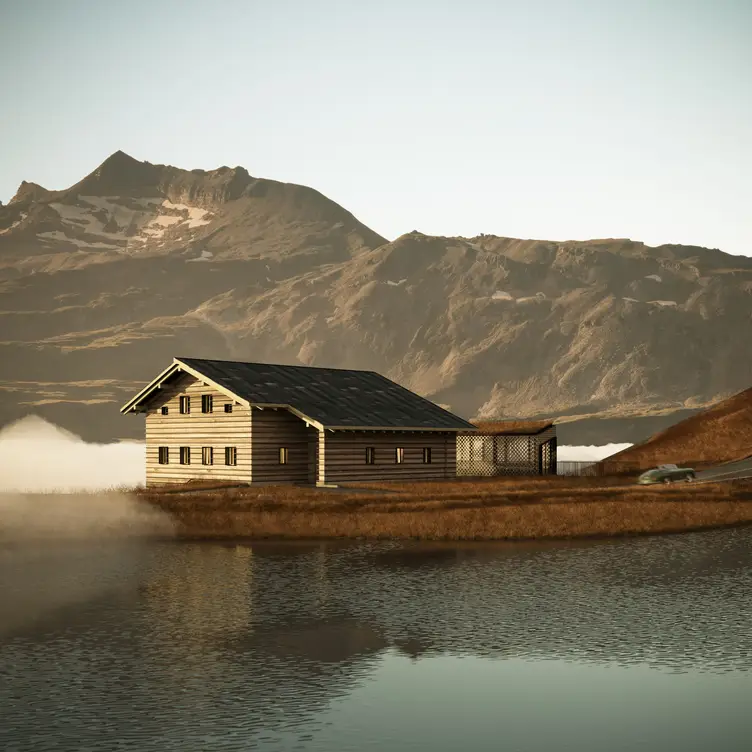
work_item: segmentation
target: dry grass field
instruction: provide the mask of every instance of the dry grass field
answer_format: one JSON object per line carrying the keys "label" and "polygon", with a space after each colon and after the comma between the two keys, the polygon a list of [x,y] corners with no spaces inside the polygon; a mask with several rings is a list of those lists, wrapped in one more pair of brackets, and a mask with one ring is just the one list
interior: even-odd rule
{"label": "dry grass field", "polygon": [[352,538],[442,540],[510,540],[635,535],[704,529],[752,522],[752,480],[712,484],[674,484],[670,486],[636,486],[631,479],[567,477],[510,478],[420,483],[364,483],[336,489],[288,486],[246,487],[210,487],[197,485],[173,489],[139,489],[135,493],[146,502],[168,513],[175,520],[178,537],[207,539],[244,538],[310,539],[321,538]]}
{"label": "dry grass field", "polygon": [[699,467],[704,463],[711,465],[742,459],[752,455],[752,387],[735,395],[654,435],[646,441],[609,456],[604,464],[632,463],[645,468],[668,462],[673,462]]}

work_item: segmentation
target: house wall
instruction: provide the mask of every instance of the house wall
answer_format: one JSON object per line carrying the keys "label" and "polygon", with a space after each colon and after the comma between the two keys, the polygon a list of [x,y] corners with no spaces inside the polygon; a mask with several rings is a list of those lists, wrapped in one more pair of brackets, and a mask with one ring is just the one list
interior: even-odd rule
{"label": "house wall", "polygon": [[[146,415],[146,485],[182,482],[199,479],[247,482],[251,481],[251,414],[248,407],[236,403],[221,392],[202,384],[193,375],[183,374],[173,382],[164,386],[150,403]],[[235,446],[237,450],[237,466],[225,466],[225,446]],[[201,413],[201,397],[209,393],[214,397],[213,413]],[[212,446],[214,451],[214,465],[202,465],[201,448]],[[191,414],[179,414],[179,395],[191,396]],[[188,445],[191,449],[191,465],[180,465],[179,449]],[[158,449],[161,445],[169,447],[169,465],[160,465],[158,461]],[[232,413],[224,413],[224,403],[233,403]],[[165,416],[161,414],[161,408],[166,405],[170,412]]]}
{"label": "house wall", "polygon": [[[390,480],[434,480],[456,477],[456,442],[454,432],[399,433],[372,431],[326,431],[324,443],[325,482],[330,483],[343,483],[349,481]],[[371,465],[365,463],[365,447],[375,447],[375,464]],[[422,451],[425,446],[432,449],[432,463],[423,464]],[[397,447],[404,447],[404,463],[395,463],[395,451]]]}
{"label": "house wall", "polygon": [[556,440],[556,427],[552,426],[541,433],[522,435],[486,435],[482,434],[472,435],[458,434],[457,439],[457,476],[526,475],[539,474],[539,447],[546,442]]}
{"label": "house wall", "polygon": [[[274,483],[295,483],[316,482],[311,479],[311,454],[317,442],[318,432],[315,428],[306,427],[305,422],[285,409],[253,408],[252,415],[252,448],[253,482]],[[288,447],[288,464],[279,464],[279,447]]]}

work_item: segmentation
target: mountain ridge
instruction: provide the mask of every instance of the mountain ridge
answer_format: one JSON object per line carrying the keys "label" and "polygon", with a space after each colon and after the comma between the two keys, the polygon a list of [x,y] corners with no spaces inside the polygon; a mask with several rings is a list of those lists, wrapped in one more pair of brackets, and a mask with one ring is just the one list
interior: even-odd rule
{"label": "mountain ridge", "polygon": [[752,385],[752,353],[739,345],[739,333],[752,327],[752,259],[694,246],[650,246],[624,238],[558,241],[519,239],[482,234],[473,237],[431,236],[415,230],[389,241],[313,188],[254,177],[243,167],[190,170],[140,161],[117,151],[81,180],[60,192],[23,182],[10,204],[0,206],[0,346],[0,425],[34,411],[79,433],[96,424],[97,438],[138,436],[139,428],[115,415],[120,400],[135,385],[149,380],[178,350],[194,356],[376,370],[468,419],[559,418],[564,432],[585,423],[604,426],[600,442],[635,440],[608,432],[650,416],[651,425],[712,403]]}

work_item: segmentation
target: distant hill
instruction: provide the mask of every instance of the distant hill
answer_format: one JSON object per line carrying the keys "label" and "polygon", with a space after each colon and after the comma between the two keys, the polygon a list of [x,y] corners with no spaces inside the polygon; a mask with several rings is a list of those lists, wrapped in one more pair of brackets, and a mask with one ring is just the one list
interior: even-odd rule
{"label": "distant hill", "polygon": [[752,384],[752,351],[743,338],[752,328],[752,259],[705,248],[674,245],[652,247],[625,238],[575,241],[522,240],[483,234],[471,238],[429,236],[414,230],[390,242],[313,188],[255,177],[242,167],[190,170],[142,162],[118,151],[73,187],[53,191],[32,182],[23,182],[11,202],[0,206],[0,426],[33,412],[92,441],[142,436],[142,422],[120,416],[117,408],[176,355],[376,370],[466,418],[485,420],[556,418],[567,443],[605,443],[637,440]]}
{"label": "distant hill", "polygon": [[668,462],[678,463],[703,461],[712,462],[727,462],[752,456],[752,387],[731,397],[656,434],[646,441],[608,457],[608,461],[637,462],[646,467]]}

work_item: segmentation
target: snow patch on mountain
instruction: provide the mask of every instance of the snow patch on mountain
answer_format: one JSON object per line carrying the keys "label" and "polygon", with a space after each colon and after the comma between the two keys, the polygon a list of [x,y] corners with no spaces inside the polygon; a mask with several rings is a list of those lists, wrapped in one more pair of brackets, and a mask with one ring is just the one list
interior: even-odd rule
{"label": "snow patch on mountain", "polygon": [[4,229],[0,230],[0,234],[4,234],[9,232],[17,227],[27,218],[28,214],[23,212],[22,212],[18,220],[14,221],[10,226]]}

